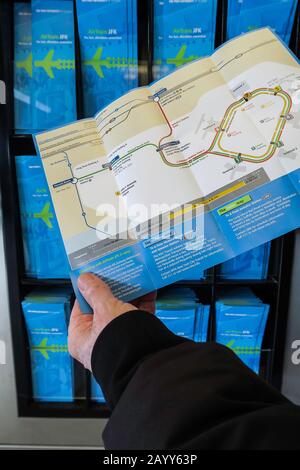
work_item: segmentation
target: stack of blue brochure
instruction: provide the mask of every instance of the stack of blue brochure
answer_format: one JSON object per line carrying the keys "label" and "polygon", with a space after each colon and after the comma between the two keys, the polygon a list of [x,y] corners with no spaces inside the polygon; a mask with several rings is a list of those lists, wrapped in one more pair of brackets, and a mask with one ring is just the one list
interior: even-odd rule
{"label": "stack of blue brochure", "polygon": [[160,294],[156,302],[156,316],[175,334],[194,341],[206,341],[208,332],[209,306],[199,302],[193,290],[188,288],[178,286],[174,286],[161,293]]}
{"label": "stack of blue brochure", "polygon": [[154,0],[154,65],[153,70],[154,78],[158,79],[166,75],[178,67],[198,58],[203,56],[210,55],[214,49],[216,20],[217,0],[192,0],[186,1],[162,0]]}
{"label": "stack of blue brochure", "polygon": [[[91,1],[81,0],[76,0],[78,26],[80,41],[80,48],[83,83],[84,109],[85,118],[92,116],[103,107],[138,85],[138,62],[137,39],[137,0],[95,0]],[[142,30],[140,34],[146,34]]]}
{"label": "stack of blue brochure", "polygon": [[267,243],[244,253],[221,264],[220,267],[220,277],[227,279],[257,279],[259,280],[266,279],[268,271],[271,243]]}
{"label": "stack of blue brochure", "polygon": [[225,292],[220,295],[216,303],[216,342],[220,343],[232,349],[247,366],[255,372],[259,373],[261,348],[270,306],[264,303],[248,288],[240,288],[230,292]]}
{"label": "stack of blue brochure", "polygon": [[14,3],[14,89],[14,111],[15,129],[21,132],[25,133],[32,130],[32,104],[31,100],[33,71],[32,70],[32,34],[31,11],[31,3]]}
{"label": "stack of blue brochure", "polygon": [[293,26],[297,4],[297,0],[228,0],[228,7],[227,34],[229,40],[230,39],[240,34],[248,32],[255,29],[268,26],[275,32],[276,32],[283,41],[289,44]]}
{"label": "stack of blue brochure", "polygon": [[16,166],[18,190],[22,232],[23,238],[25,269],[26,275],[39,278],[69,278],[69,265],[52,204],[49,190],[40,159],[38,156],[16,156]]}
{"label": "stack of blue brochure", "polygon": [[15,129],[20,132],[32,132],[62,125],[75,120],[77,116],[76,105],[74,19],[73,0],[32,0],[32,3],[14,3],[15,35],[14,89],[15,107]]}
{"label": "stack of blue brochure", "polygon": [[27,330],[30,349],[32,382],[33,392],[33,399],[37,401],[64,402],[70,402],[74,400],[73,367],[73,363],[68,351],[67,339],[69,316],[70,318],[70,304],[71,290],[66,288],[64,289],[57,288],[50,291],[49,290],[37,289],[27,295],[22,303],[23,311]]}

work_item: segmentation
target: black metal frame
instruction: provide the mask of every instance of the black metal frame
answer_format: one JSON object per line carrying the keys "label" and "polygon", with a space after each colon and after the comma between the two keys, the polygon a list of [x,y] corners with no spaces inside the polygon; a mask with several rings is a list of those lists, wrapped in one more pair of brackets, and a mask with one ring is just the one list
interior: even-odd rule
{"label": "black metal frame", "polygon": [[[34,286],[70,285],[69,280],[39,280],[27,278],[24,274],[24,268],[20,221],[18,206],[14,156],[22,154],[35,155],[35,150],[31,136],[13,134],[13,117],[13,1],[5,0],[0,3],[0,79],[5,81],[7,88],[7,105],[0,105],[0,170],[4,237],[12,335],[19,416],[42,417],[109,417],[109,411],[105,405],[94,403],[89,399],[90,393],[88,375],[80,364],[76,363],[75,370],[75,387],[81,397],[73,403],[37,403],[31,399],[32,393],[29,352],[26,331],[21,308],[21,301],[25,293]],[[211,305],[209,340],[213,341],[215,329],[215,301],[219,289],[248,285],[265,301],[271,303],[271,308],[263,346],[266,356],[262,361],[262,375],[274,385],[280,388],[285,344],[285,333],[287,318],[294,240],[294,234],[291,233],[272,242],[271,266],[267,280],[259,281],[242,280],[238,281],[223,280],[218,277],[218,267],[212,268],[206,280],[178,283],[192,287],[200,298],[206,299]],[[139,84],[144,85],[152,81],[153,37],[153,0],[138,0],[138,12]],[[216,47],[226,40],[226,22],[227,0],[219,0],[215,43]],[[77,47],[76,62],[77,98],[77,108],[78,118],[82,117],[82,100],[79,46]],[[300,1],[291,40],[291,45],[296,55],[300,56]],[[75,22],[76,45],[78,46],[78,30]]]}

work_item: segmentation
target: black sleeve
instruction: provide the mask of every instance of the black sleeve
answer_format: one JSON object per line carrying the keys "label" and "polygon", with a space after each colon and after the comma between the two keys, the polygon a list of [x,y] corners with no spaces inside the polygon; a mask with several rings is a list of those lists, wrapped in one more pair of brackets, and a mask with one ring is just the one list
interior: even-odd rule
{"label": "black sleeve", "polygon": [[92,368],[94,376],[101,386],[112,414],[103,434],[104,445],[108,449],[295,449],[300,449],[299,431],[300,427],[300,408],[294,405],[250,370],[226,347],[213,343],[197,343],[179,337],[170,332],[156,317],[146,312],[136,310],[120,316],[108,324],[96,341],[92,355]]}

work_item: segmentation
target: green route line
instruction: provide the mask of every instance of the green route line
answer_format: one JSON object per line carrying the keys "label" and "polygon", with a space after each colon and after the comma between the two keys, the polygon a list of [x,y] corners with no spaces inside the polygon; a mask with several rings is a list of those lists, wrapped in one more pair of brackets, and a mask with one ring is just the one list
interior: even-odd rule
{"label": "green route line", "polygon": [[[272,96],[280,96],[286,99],[288,104],[285,106],[281,114],[284,114],[289,112],[292,106],[292,100],[288,93],[280,89],[279,91],[275,91],[275,89],[263,88],[259,88],[249,93],[249,97],[247,101],[244,96],[239,100],[231,104],[226,110],[218,130],[210,146],[207,150],[195,154],[185,160],[182,160],[176,163],[169,162],[165,156],[163,150],[159,150],[158,153],[165,164],[171,167],[182,167],[187,166],[201,159],[206,155],[211,154],[232,158],[234,158],[240,155],[241,160],[254,163],[262,162],[267,160],[273,156],[276,150],[273,145],[269,147],[271,150],[261,157],[253,157],[247,154],[241,154],[235,151],[228,151],[222,148],[220,142],[224,131],[231,117],[233,111],[243,105],[249,100],[251,100],[261,94],[268,94]],[[272,142],[278,142],[286,122],[284,118],[280,118],[282,123],[279,129],[277,137],[275,137],[279,124],[277,124],[275,132],[272,138]],[[169,127],[171,132],[160,139],[159,144],[156,148],[158,149],[161,142],[166,138],[172,136],[172,128],[159,102],[157,103]],[[213,151],[216,143],[223,152]],[[129,153],[133,153],[143,147],[142,146]]]}
{"label": "green route line", "polygon": [[[147,143],[139,146],[133,149],[119,159],[118,162],[146,147],[154,147],[162,160],[165,164],[171,167],[184,167],[194,163],[205,156],[209,154],[234,158],[238,155],[244,161],[259,163],[267,160],[273,156],[276,151],[277,147],[275,147],[281,136],[286,123],[285,115],[289,112],[292,106],[292,100],[288,93],[283,90],[280,87],[271,89],[267,88],[260,88],[246,94],[239,100],[231,104],[226,111],[216,134],[209,148],[202,152],[193,155],[185,161],[181,161],[177,163],[172,163],[167,160],[162,149],[161,151],[159,146],[162,141],[173,133],[172,127],[163,111],[159,102],[157,102],[171,131],[167,136],[161,138],[158,145],[151,143]],[[257,157],[245,158],[250,155],[234,152],[221,149],[220,141],[233,113],[237,108],[261,94],[267,94],[271,96],[279,96],[284,99],[285,104],[279,120],[272,138],[273,143],[270,152],[266,152],[262,157]],[[106,235],[111,235],[100,230],[92,226],[86,221],[86,216],[77,185],[78,182],[109,169],[105,168],[77,178],[76,178],[73,172],[71,163],[67,154],[65,151],[61,151],[65,156],[72,178],[75,182],[74,184],[84,220],[87,226]],[[223,152],[213,150],[216,144],[218,145]]]}
{"label": "green route line", "polygon": [[[157,144],[148,143],[146,144],[144,144],[132,150],[123,156],[118,160],[118,162],[122,160],[128,156],[134,153],[143,148],[148,146],[152,146],[156,148],[159,148],[155,145]],[[102,169],[81,177],[75,177],[78,181],[80,180],[85,179],[98,173],[108,170],[108,168],[102,168]]]}
{"label": "green route line", "polygon": [[[184,166],[196,161],[206,155],[211,154],[232,158],[239,155],[240,153],[232,151],[227,151],[220,146],[220,141],[227,124],[231,117],[231,114],[234,109],[239,107],[247,102],[244,95],[244,97],[233,103],[228,107],[220,124],[219,129],[210,146],[206,151],[199,153],[193,155],[184,161],[182,160],[176,164],[167,163],[171,166]],[[284,107],[283,111],[281,112],[281,116],[289,112],[292,106],[292,100],[288,93],[280,89],[279,91],[275,91],[275,89],[261,88],[249,93],[249,100],[251,100],[260,94],[269,94],[272,96],[280,96],[287,99],[288,105]],[[241,160],[253,163],[262,162],[267,160],[273,156],[276,150],[272,144],[271,152],[268,152],[264,158],[260,157],[255,157],[245,154],[245,158],[241,155]],[[286,122],[285,118],[280,117],[271,141],[275,143],[279,141],[279,140]],[[213,152],[216,142],[223,152]],[[277,138],[274,137],[280,124]]]}
{"label": "green route line", "polygon": [[77,178],[76,178],[78,181],[84,179],[89,178],[89,177],[101,172],[106,171],[106,168],[102,168],[104,169],[99,170],[84,176]]}
{"label": "green route line", "polygon": [[[147,143],[139,146],[133,149],[123,156],[118,161],[122,160],[127,157],[146,147],[154,147],[164,163],[169,166],[174,167],[183,167],[195,162],[205,155],[212,154],[234,158],[233,151],[229,154],[213,151],[216,141],[221,149],[220,140],[226,126],[236,108],[245,104],[248,100],[244,97],[229,106],[226,111],[218,130],[208,150],[194,155],[185,162],[173,163],[169,162],[166,158],[163,151],[159,149],[159,145],[152,143]],[[62,151],[64,153],[72,178],[75,182],[74,185],[85,223],[88,227],[109,236],[110,234],[99,230],[88,223],[84,208],[77,185],[79,181],[86,179],[94,175],[102,172],[108,169],[107,167],[76,179],[72,169],[72,165],[66,152]],[[275,93],[273,89],[261,88],[254,91],[247,96],[249,100],[260,94],[269,94],[273,96],[279,95],[287,99],[283,110],[280,116],[282,116],[291,109],[292,101],[289,95],[281,89]],[[272,138],[275,144],[274,135],[279,140],[286,122],[285,118],[281,117],[281,121],[278,122]],[[160,138],[159,144],[165,138],[172,134],[173,131],[171,125],[168,120],[159,103],[158,103],[171,131],[170,135]],[[274,155],[276,148],[273,146],[271,151],[266,158],[267,159]],[[253,161],[248,159],[240,157],[244,160]],[[258,159],[253,158],[257,161]]]}
{"label": "green route line", "polygon": [[249,100],[251,100],[257,96],[262,94],[266,94],[272,96],[280,96],[284,101],[284,107],[282,111],[273,135],[271,139],[272,144],[268,147],[268,151],[258,157],[247,154],[242,154],[236,151],[228,151],[222,147],[220,141],[231,117],[232,112],[245,103],[245,97],[237,102],[232,104],[227,110],[220,126],[221,132],[218,136],[217,144],[223,152],[210,152],[218,155],[233,158],[236,156],[240,155],[241,160],[249,162],[262,162],[266,161],[272,157],[277,149],[273,146],[279,141],[286,122],[284,115],[288,114],[292,106],[292,101],[290,96],[285,91],[281,90],[276,92],[274,89],[260,88],[249,94]]}
{"label": "green route line", "polygon": [[[87,222],[86,213],[84,209],[82,201],[80,196],[79,191],[77,187],[77,183],[72,183],[75,187],[75,188],[82,213],[82,216],[84,220],[86,225],[90,228],[103,234],[110,236],[110,234],[106,232],[100,230],[95,227],[92,226]],[[72,165],[66,152],[64,151],[61,152],[65,155],[65,158],[70,171],[73,180],[74,179],[78,180],[75,176],[72,169]]]}
{"label": "green route line", "polygon": [[[193,155],[184,161],[182,160],[177,163],[172,163],[168,161],[164,154],[163,150],[159,150],[159,146],[153,143],[144,144],[132,150],[118,160],[119,161],[126,157],[135,153],[145,147],[150,146],[155,147],[164,163],[165,164],[171,167],[184,167],[195,163],[206,155],[210,154],[232,158],[239,155],[239,153],[234,151],[227,151],[223,149],[219,143],[233,111],[247,102],[244,95],[244,97],[233,103],[227,108],[218,130],[209,148],[204,151]],[[249,94],[249,101],[261,94],[268,94],[271,96],[280,96],[286,99],[287,103],[284,108],[281,114],[282,115],[290,111],[292,104],[292,100],[288,93],[282,90],[275,92],[274,89],[264,88],[259,88],[250,93]],[[266,153],[261,157],[255,157],[247,158],[247,155],[241,154],[240,158],[243,161],[259,163],[267,160],[273,156],[276,151],[276,147],[270,146],[271,151]],[[285,118],[281,118],[281,123],[277,133],[278,123],[272,139],[273,143],[279,140],[286,122]],[[80,180],[90,177],[107,169],[102,169],[79,178],[76,179]],[[158,104],[160,109],[161,109],[170,129],[172,129],[168,120],[159,103]],[[213,151],[216,144],[216,142],[223,152]],[[167,136],[161,138],[160,143],[165,138],[170,136],[172,134],[168,134]],[[277,135],[275,139],[275,134]]]}

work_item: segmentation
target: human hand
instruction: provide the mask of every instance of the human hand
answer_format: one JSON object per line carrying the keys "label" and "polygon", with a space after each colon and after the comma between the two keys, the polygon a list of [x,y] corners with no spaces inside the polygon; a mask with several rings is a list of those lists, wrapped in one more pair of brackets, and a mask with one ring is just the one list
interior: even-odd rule
{"label": "human hand", "polygon": [[153,291],[153,292],[147,294],[139,298],[132,301],[132,305],[133,305],[139,309],[142,310],[146,311],[150,313],[155,314],[155,302],[157,295],[157,291]]}
{"label": "human hand", "polygon": [[83,364],[83,366],[91,371],[91,357],[93,348],[98,337],[103,330],[112,320],[120,315],[138,308],[152,312],[154,311],[155,292],[134,301],[136,306],[132,304],[123,302],[116,298],[112,293],[108,285],[98,277],[92,274],[82,274],[78,280],[78,287],[80,291],[93,310],[94,314],[83,314],[80,309],[77,300],[75,303],[71,315],[68,333],[68,348],[71,356]]}

